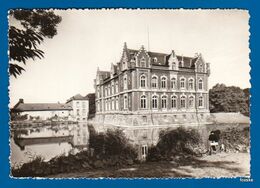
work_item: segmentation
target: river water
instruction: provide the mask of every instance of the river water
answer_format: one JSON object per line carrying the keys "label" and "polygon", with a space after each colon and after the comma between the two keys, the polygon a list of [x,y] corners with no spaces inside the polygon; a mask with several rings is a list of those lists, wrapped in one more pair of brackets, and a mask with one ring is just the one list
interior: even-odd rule
{"label": "river water", "polygon": [[[43,157],[45,161],[47,161],[54,157],[61,155],[67,155],[70,153],[74,154],[82,150],[87,148],[88,144],[89,135],[87,123],[80,123],[71,125],[60,127],[53,132],[53,128],[44,128],[30,129],[30,135],[36,138],[34,139],[30,139],[29,142],[22,142],[19,139],[15,141],[14,135],[15,131],[10,138],[11,154],[10,158],[11,162],[11,166],[13,166],[28,162],[37,156]],[[145,145],[150,146],[151,144],[155,144],[158,140],[160,131],[166,128],[149,126],[145,128],[131,128],[124,131],[132,143],[142,146]],[[213,124],[209,125],[203,125],[192,127],[198,130],[201,134],[204,140],[207,141],[209,134],[211,130],[222,129],[232,126],[240,126],[238,125],[230,125]],[[66,137],[67,132],[74,137],[70,139],[52,140],[53,135],[65,135]],[[37,137],[45,136],[48,135],[49,133],[50,139],[38,141]]]}
{"label": "river water", "polygon": [[[86,123],[80,123],[59,127],[43,127],[35,129],[36,128],[26,129],[22,130],[26,130],[27,134],[21,133],[21,129],[12,131],[10,142],[11,151],[10,158],[11,166],[16,166],[28,162],[37,156],[41,156],[45,161],[49,161],[52,158],[61,155],[67,155],[70,153],[74,154],[82,150],[87,148],[88,144],[88,139],[89,137],[87,125]],[[62,139],[56,137],[62,137],[67,137]],[[25,141],[23,139],[24,137],[27,138]]]}

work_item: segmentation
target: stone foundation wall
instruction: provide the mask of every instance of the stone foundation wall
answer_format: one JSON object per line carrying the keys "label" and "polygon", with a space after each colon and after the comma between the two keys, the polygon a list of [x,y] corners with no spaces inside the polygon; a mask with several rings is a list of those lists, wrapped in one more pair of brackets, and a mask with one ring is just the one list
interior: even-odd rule
{"label": "stone foundation wall", "polygon": [[97,124],[109,125],[122,126],[144,126],[151,125],[155,126],[156,125],[161,126],[177,124],[193,124],[206,123],[211,122],[211,117],[209,113],[207,112],[203,112],[197,113],[191,112],[189,113],[160,113],[154,114],[156,113],[150,114],[152,113],[140,114],[96,114],[95,118],[93,120],[92,118],[92,123]]}

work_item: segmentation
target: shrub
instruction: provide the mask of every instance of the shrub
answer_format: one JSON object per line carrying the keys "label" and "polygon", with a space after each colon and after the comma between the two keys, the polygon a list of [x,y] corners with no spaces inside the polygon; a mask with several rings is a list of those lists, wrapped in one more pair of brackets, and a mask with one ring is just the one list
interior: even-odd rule
{"label": "shrub", "polygon": [[114,130],[108,129],[105,133],[101,133],[97,134],[93,128],[93,127],[89,126],[90,139],[89,140],[89,147],[94,149],[94,155],[97,155],[102,157],[108,158],[112,156],[120,156],[124,158],[130,158],[134,160],[137,156],[137,153],[133,146],[130,144],[123,131],[119,129]]}
{"label": "shrub", "polygon": [[147,160],[154,161],[169,159],[170,159],[174,156],[179,155],[184,155],[182,154],[189,155],[194,155],[202,153],[202,149],[203,150],[205,146],[203,144],[201,136],[197,130],[193,129],[187,129],[180,127],[179,128],[172,130],[169,129],[161,131],[159,135],[159,140],[156,146],[150,148],[150,152],[149,152]]}

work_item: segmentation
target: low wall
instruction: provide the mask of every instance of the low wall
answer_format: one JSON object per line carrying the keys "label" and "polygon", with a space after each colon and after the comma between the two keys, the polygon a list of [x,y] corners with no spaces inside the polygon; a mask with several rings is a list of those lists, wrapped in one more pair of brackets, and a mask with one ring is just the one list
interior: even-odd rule
{"label": "low wall", "polygon": [[189,113],[174,113],[176,114],[171,113],[149,114],[97,114],[90,122],[93,124],[112,125],[117,126],[121,126],[125,127],[132,126],[134,127],[139,126],[151,126],[149,125],[156,126],[164,126],[176,124],[192,124],[207,123],[212,122],[211,119],[210,114],[206,112],[204,113],[196,113],[193,112]]}

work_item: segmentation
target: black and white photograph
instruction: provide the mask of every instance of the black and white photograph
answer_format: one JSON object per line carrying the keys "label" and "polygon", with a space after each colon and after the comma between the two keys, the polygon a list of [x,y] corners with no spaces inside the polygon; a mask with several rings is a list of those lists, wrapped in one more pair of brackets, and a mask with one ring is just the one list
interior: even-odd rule
{"label": "black and white photograph", "polygon": [[248,10],[230,9],[11,9],[8,16],[9,66],[10,156],[10,177],[15,178],[27,177],[56,178],[218,178],[250,177],[250,81],[249,14]]}

